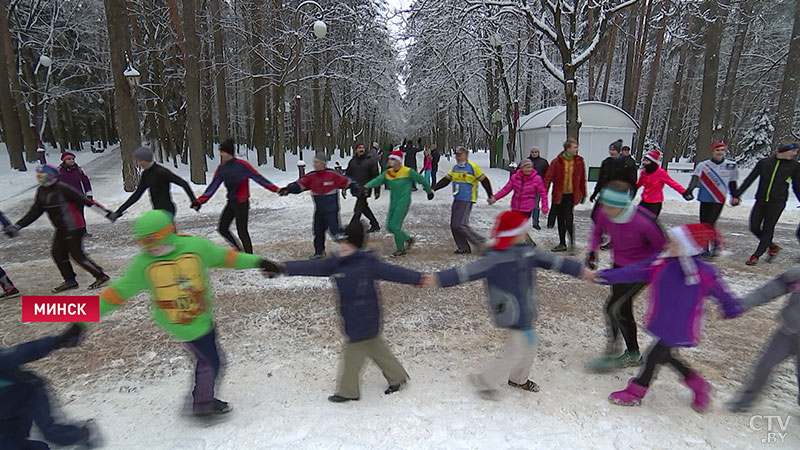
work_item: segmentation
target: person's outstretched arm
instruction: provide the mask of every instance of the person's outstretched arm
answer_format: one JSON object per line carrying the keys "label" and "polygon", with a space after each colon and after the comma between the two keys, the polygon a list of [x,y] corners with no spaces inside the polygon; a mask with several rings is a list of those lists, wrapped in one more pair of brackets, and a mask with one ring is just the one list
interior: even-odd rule
{"label": "person's outstretched arm", "polygon": [[493,193],[491,183],[489,179],[489,178],[482,174],[481,178],[478,179],[486,192],[488,198],[492,198],[493,197]]}
{"label": "person's outstretched arm", "polygon": [[55,349],[57,342],[57,338],[53,336],[42,338],[32,341],[5,348],[0,348],[0,371],[12,370],[21,365],[44,358]]}
{"label": "person's outstretched arm", "polygon": [[584,268],[583,264],[575,260],[569,258],[565,258],[548,252],[535,251],[532,255],[526,258],[528,265],[532,268],[537,267],[558,272],[575,277],[580,277]]}
{"label": "person's outstretched arm", "polygon": [[711,276],[713,277],[710,293],[718,302],[723,310],[725,318],[734,318],[740,316],[743,311],[743,307],[741,303],[727,286],[722,279],[720,274],[714,269]]}
{"label": "person's outstretched arm", "polygon": [[745,310],[762,305],[791,292],[797,287],[800,288],[800,268],[795,268],[787,271],[777,277],[741,298],[741,303]]}
{"label": "person's outstretched arm", "polygon": [[238,161],[242,164],[248,169],[247,174],[248,177],[266,189],[272,192],[278,192],[278,187],[271,182],[262,175],[246,161],[240,160]]}
{"label": "person's outstretched arm", "polygon": [[682,195],[685,193],[686,189],[672,178],[664,169],[662,177],[665,183],[680,194]]}
{"label": "person's outstretched arm", "polygon": [[447,270],[439,271],[436,275],[439,285],[443,287],[449,287],[480,279],[486,277],[491,269],[496,265],[496,258],[495,254],[489,254],[463,266],[452,268]]}
{"label": "person's outstretched arm", "polygon": [[147,183],[140,179],[139,183],[136,189],[126,201],[116,210],[115,215],[119,216],[123,214],[128,208],[134,204],[140,199],[143,194],[149,187]]}
{"label": "person's outstretched arm", "polygon": [[759,176],[765,160],[767,159],[761,159],[751,171],[742,183],[737,192],[735,196],[736,198],[740,198],[751,185]]}
{"label": "person's outstretched arm", "polygon": [[[499,200],[503,198],[509,193],[512,191],[513,186],[513,182],[510,178],[509,181],[497,192],[492,196],[495,200]],[[436,186],[434,186],[434,190],[438,190]]]}
{"label": "person's outstretched arm", "polygon": [[36,195],[33,204],[29,210],[22,218],[17,221],[15,225],[19,228],[24,228],[28,226],[37,220],[44,212],[44,208],[40,203],[38,199],[38,195]]}
{"label": "person's outstretched arm", "polygon": [[165,168],[165,169],[169,174],[169,181],[173,184],[180,186],[186,193],[190,200],[193,206],[194,206],[200,203],[196,197],[190,186],[186,180],[175,174],[171,171]]}
{"label": "person's outstretched arm", "polygon": [[205,204],[215,193],[222,183],[222,179],[219,173],[219,167],[216,168],[212,181],[203,193],[198,199],[199,204]]}
{"label": "person's outstretched arm", "polygon": [[376,257],[372,265],[373,270],[373,274],[376,278],[397,283],[419,286],[422,284],[423,273],[412,270],[399,266],[389,264]]}
{"label": "person's outstretched arm", "polygon": [[84,193],[87,197],[92,198],[93,196],[91,185],[89,178],[86,174],[82,168],[79,168],[80,174],[80,182],[83,189]]}
{"label": "person's outstretched arm", "polygon": [[452,178],[450,174],[448,172],[448,174],[441,178],[432,186],[432,190],[436,191],[441,189],[447,186],[452,180]]}
{"label": "person's outstretched arm", "polygon": [[651,265],[658,256],[654,256],[646,261],[614,269],[602,270],[597,273],[598,282],[602,284],[610,285],[622,283],[634,283],[648,280],[651,272]]}
{"label": "person's outstretched arm", "polygon": [[384,171],[366,183],[365,187],[370,188],[376,188],[384,184],[386,171]]}
{"label": "person's outstretched arm", "polygon": [[324,259],[310,260],[287,261],[281,264],[284,274],[290,276],[332,276],[336,268],[336,261],[332,258],[322,258]]}

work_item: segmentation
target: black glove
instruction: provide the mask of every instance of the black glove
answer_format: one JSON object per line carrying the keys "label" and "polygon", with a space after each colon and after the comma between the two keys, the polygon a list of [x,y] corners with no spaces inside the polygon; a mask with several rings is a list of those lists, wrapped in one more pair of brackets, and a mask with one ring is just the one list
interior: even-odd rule
{"label": "black glove", "polygon": [[588,268],[592,270],[596,270],[597,264],[596,252],[590,252],[587,257],[585,263],[585,264]]}
{"label": "black glove", "polygon": [[271,261],[263,257],[260,263],[260,267],[265,274],[266,275],[271,278],[276,276],[285,272],[285,267],[281,264],[277,262]]}
{"label": "black glove", "polygon": [[589,201],[593,203],[596,199],[598,195],[598,192],[594,192],[590,197]]}
{"label": "black glove", "polygon": [[347,198],[346,193],[346,189],[342,189],[341,192],[342,198],[345,199]]}
{"label": "black glove", "polygon": [[56,344],[55,348],[58,349],[68,347],[73,347],[77,346],[80,340],[81,336],[83,332],[83,327],[74,322],[72,325],[63,332],[60,335],[56,336]]}
{"label": "black glove", "polygon": [[121,215],[121,213],[117,212],[110,212],[106,214],[106,218],[110,220],[111,222],[115,222]]}
{"label": "black glove", "polygon": [[199,211],[201,209],[202,205],[199,201],[196,200],[191,202],[191,208],[195,210],[195,211]]}
{"label": "black glove", "polygon": [[283,187],[278,190],[278,194],[281,196],[287,196],[289,192],[287,187]]}
{"label": "black glove", "polygon": [[580,204],[584,204],[586,201],[586,197],[582,197],[580,201]]}
{"label": "black glove", "polygon": [[379,199],[380,195],[380,191],[379,189],[375,189],[375,192],[374,197],[376,200]]}
{"label": "black glove", "polygon": [[428,200],[432,200],[434,198],[434,194],[432,190],[431,192],[428,192],[427,196]]}
{"label": "black glove", "polygon": [[687,190],[683,195],[683,198],[688,201],[690,201],[694,199],[694,195],[691,192]]}
{"label": "black glove", "polygon": [[19,232],[21,228],[17,225],[9,225],[3,229],[3,231],[9,238],[13,238],[19,235]]}

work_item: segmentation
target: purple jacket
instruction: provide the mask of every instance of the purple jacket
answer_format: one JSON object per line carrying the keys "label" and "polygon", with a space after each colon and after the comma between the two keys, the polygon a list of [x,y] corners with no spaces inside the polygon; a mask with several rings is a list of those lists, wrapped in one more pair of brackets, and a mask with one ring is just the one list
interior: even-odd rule
{"label": "purple jacket", "polygon": [[70,167],[63,163],[59,166],[59,180],[64,183],[74,188],[74,189],[88,197],[92,197],[92,191],[90,181],[88,177],[82,169],[76,164]]}
{"label": "purple jacket", "polygon": [[648,331],[667,345],[673,347],[695,347],[699,341],[705,297],[712,296],[717,299],[723,309],[725,318],[733,318],[741,315],[742,307],[739,301],[723,282],[716,269],[698,257],[693,258],[698,270],[700,281],[697,285],[686,285],[685,276],[679,259],[656,256],[646,261],[616,269],[598,271],[598,277],[602,278],[604,284],[632,283],[646,281],[650,284],[648,310],[645,316],[645,325]]}
{"label": "purple jacket", "polygon": [[588,248],[588,252],[595,252],[601,243],[603,234],[609,235],[613,244],[611,253],[613,263],[620,266],[641,262],[661,253],[666,242],[666,238],[663,230],[657,222],[653,212],[637,206],[637,210],[633,215],[630,221],[626,223],[616,223],[610,220],[603,211],[601,207],[596,210]]}
{"label": "purple jacket", "polygon": [[534,210],[538,205],[537,196],[541,198],[542,206],[542,211],[546,214],[548,210],[547,192],[542,179],[534,170],[528,177],[523,176],[520,169],[512,175],[507,183],[501,190],[494,194],[494,199],[498,200],[504,197],[513,189],[513,194],[511,202],[511,209],[515,211],[529,212]]}

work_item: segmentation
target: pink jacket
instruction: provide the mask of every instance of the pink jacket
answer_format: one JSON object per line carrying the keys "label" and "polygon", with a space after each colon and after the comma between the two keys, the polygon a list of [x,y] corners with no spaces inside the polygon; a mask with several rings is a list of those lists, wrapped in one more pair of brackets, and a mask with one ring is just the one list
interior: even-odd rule
{"label": "pink jacket", "polygon": [[511,209],[515,211],[530,212],[538,206],[537,195],[541,200],[541,208],[543,213],[547,214],[549,209],[546,190],[542,178],[534,171],[527,177],[522,175],[522,171],[518,169],[511,177],[506,185],[499,191],[494,194],[494,199],[498,200],[504,197],[513,189],[513,194],[511,202]]}
{"label": "pink jacket", "polygon": [[639,178],[636,185],[637,190],[644,185],[644,189],[641,198],[643,202],[650,203],[658,203],[663,202],[664,198],[663,192],[664,184],[668,185],[682,195],[684,194],[685,188],[671,178],[667,171],[660,167],[654,173],[648,174],[644,169],[640,171]]}
{"label": "pink jacket", "polygon": [[424,156],[423,170],[432,170],[432,157],[426,156],[425,158]]}

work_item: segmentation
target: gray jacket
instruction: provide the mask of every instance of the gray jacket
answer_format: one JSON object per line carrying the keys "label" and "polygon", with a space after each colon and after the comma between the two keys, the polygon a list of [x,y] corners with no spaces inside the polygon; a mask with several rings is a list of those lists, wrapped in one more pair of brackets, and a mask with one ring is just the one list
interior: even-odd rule
{"label": "gray jacket", "polygon": [[786,294],[790,294],[788,301],[782,310],[780,315],[782,324],[784,328],[793,333],[800,333],[800,268],[794,268],[785,272],[778,277],[759,288],[741,299],[742,306],[746,309],[761,305]]}

